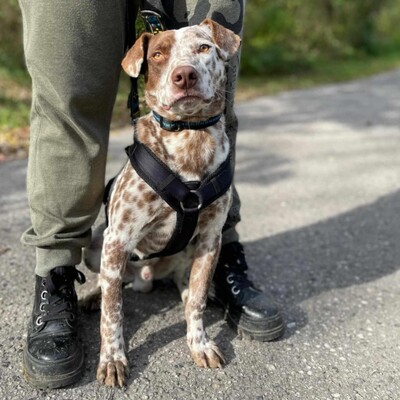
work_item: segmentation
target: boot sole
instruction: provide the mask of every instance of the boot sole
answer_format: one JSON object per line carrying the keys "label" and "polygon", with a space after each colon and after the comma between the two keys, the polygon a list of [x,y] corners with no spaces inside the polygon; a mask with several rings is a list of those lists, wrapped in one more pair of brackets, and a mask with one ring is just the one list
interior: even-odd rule
{"label": "boot sole", "polygon": [[[257,325],[257,323],[253,320],[249,321],[243,316],[230,312],[229,306],[216,297],[210,298],[209,296],[209,300],[218,306],[223,308],[224,312],[224,318],[231,327],[236,330],[240,338],[264,342],[276,340],[284,334],[284,326],[282,318],[280,314],[276,314],[276,316],[269,319],[267,323]],[[246,325],[253,325],[254,329],[249,328],[248,326],[244,326],[241,321],[249,323]],[[268,324],[268,327],[264,326]]]}
{"label": "boot sole", "polygon": [[283,335],[284,331],[284,327],[281,316],[279,315],[275,318],[269,320],[269,324],[276,325],[272,328],[259,330],[253,330],[243,326],[235,317],[230,314],[227,308],[225,318],[230,326],[237,330],[238,336],[245,339],[254,340],[263,342],[267,342],[275,340],[279,338]]}
{"label": "boot sole", "polygon": [[23,357],[23,375],[28,383],[34,387],[38,389],[55,389],[64,387],[70,385],[79,381],[82,376],[84,364],[84,360],[83,356],[77,368],[69,372],[64,374],[54,375],[47,375],[38,373],[34,373],[29,366],[35,364],[40,367],[40,363],[38,363],[36,359],[34,362],[25,349],[24,348]]}

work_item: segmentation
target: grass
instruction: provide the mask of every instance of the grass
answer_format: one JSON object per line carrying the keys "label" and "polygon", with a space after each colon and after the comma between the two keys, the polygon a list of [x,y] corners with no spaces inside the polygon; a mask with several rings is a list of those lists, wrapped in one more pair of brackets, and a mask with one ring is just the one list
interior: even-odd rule
{"label": "grass", "polygon": [[[323,84],[341,82],[369,76],[400,67],[400,52],[373,57],[366,57],[332,61],[319,61],[311,66],[309,70],[289,75],[257,76],[253,77],[242,75],[238,81],[236,101],[243,101],[259,96],[276,94],[283,91],[312,87]],[[29,139],[28,125],[31,96],[29,75],[20,68],[10,68],[0,67],[0,161],[12,157],[22,157],[26,155]],[[129,79],[122,77],[113,115],[112,128],[129,124],[129,116],[126,107],[126,100],[129,90]]]}
{"label": "grass", "polygon": [[333,83],[338,83],[356,79],[363,78],[394,69],[400,68],[400,52],[395,53],[391,53],[377,57],[362,57],[351,59],[344,59],[333,61],[322,61],[320,60],[312,65],[309,70],[294,74],[268,77],[259,77],[241,76],[238,83],[236,101],[242,101],[267,94],[272,95],[285,91],[290,90],[309,88],[324,84]]}

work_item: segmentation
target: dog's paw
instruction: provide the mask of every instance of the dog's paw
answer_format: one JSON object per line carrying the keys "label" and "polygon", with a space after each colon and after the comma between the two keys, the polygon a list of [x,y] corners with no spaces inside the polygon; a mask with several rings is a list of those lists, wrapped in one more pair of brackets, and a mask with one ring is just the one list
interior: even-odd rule
{"label": "dog's paw", "polygon": [[215,343],[208,339],[205,343],[191,344],[191,354],[192,358],[197,366],[207,368],[222,368],[222,364],[226,362],[221,351]]}
{"label": "dog's paw", "polygon": [[129,369],[127,361],[116,360],[116,361],[103,362],[99,363],[97,371],[97,378],[98,382],[107,386],[115,387],[117,386],[122,387],[126,385],[127,379],[129,375]]}

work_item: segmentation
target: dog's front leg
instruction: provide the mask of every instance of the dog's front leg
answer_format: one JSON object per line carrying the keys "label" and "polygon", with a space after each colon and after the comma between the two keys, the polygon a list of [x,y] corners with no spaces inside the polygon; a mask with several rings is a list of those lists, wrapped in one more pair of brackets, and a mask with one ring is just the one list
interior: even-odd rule
{"label": "dog's front leg", "polygon": [[221,234],[217,236],[204,235],[200,235],[196,248],[192,267],[190,275],[188,296],[185,308],[185,314],[187,325],[187,342],[190,349],[192,358],[198,366],[215,368],[220,367],[222,362],[224,362],[224,358],[222,353],[214,342],[208,338],[203,326],[203,314],[206,307],[207,296],[210,285],[212,281],[213,275],[220,249],[221,241]]}
{"label": "dog's front leg", "polygon": [[111,231],[106,231],[104,239],[101,262],[100,281],[102,294],[101,311],[101,323],[100,327],[101,335],[101,341],[100,360],[97,371],[97,379],[100,383],[104,383],[109,386],[118,386],[122,387],[126,382],[129,370],[125,350],[122,321],[123,317],[122,306],[122,279],[127,257],[127,253],[123,245]]}

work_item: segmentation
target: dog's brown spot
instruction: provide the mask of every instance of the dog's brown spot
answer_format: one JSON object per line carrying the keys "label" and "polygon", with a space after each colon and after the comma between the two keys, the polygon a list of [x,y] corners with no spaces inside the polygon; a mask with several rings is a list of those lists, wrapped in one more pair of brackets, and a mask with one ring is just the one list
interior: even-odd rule
{"label": "dog's brown spot", "polygon": [[143,199],[146,203],[150,203],[155,201],[158,197],[158,195],[153,191],[148,191],[143,194]]}
{"label": "dog's brown spot", "polygon": [[[128,201],[129,203],[131,198],[129,192],[125,191],[122,196],[123,200],[128,203]],[[119,201],[120,200],[116,201],[119,202]]]}
{"label": "dog's brown spot", "polygon": [[139,199],[137,202],[137,206],[139,209],[143,209],[145,205],[145,201],[144,203],[143,199]]}
{"label": "dog's brown spot", "polygon": [[131,210],[129,209],[125,209],[122,214],[122,221],[124,224],[131,223],[132,223],[133,219],[133,215]]}

